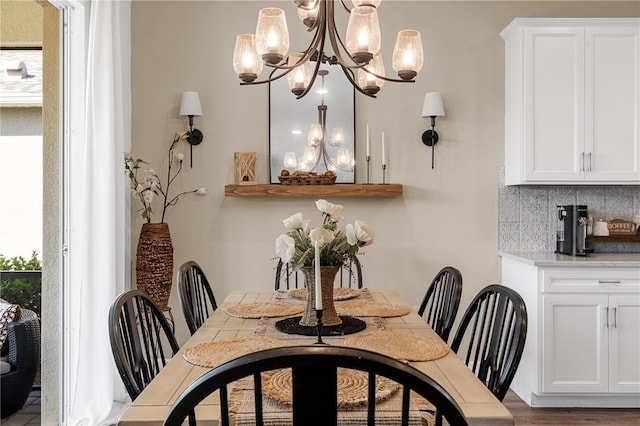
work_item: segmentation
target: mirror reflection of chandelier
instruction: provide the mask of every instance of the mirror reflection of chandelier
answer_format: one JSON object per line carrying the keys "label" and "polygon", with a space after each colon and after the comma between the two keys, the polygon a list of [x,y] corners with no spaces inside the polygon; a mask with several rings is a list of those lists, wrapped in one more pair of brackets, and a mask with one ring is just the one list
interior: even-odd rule
{"label": "mirror reflection of chandelier", "polygon": [[[241,34],[237,36],[233,58],[234,70],[244,85],[267,83],[287,75],[288,86],[297,98],[305,97],[320,72],[320,63],[338,64],[349,81],[359,92],[374,98],[386,81],[401,82],[412,82],[423,66],[423,52],[420,32],[413,30],[403,30],[398,33],[392,57],[392,65],[400,79],[387,78],[380,50],[381,36],[377,10],[382,0],[352,0],[353,8],[349,9],[343,0],[294,0],[300,19],[310,32],[315,30],[314,37],[305,51],[292,53],[287,57],[289,46],[289,35],[284,10],[277,8],[265,8],[260,10],[255,34]],[[349,14],[349,18],[344,43],[337,30],[334,13],[335,3],[340,3]],[[268,79],[261,80],[257,79],[265,64],[275,69]],[[330,47],[332,56],[325,54],[325,47]],[[315,62],[313,69],[310,60]]]}
{"label": "mirror reflection of chandelier", "polygon": [[[321,76],[322,82],[320,91],[321,97],[321,102],[318,106],[318,122],[312,123],[307,135],[307,145],[304,149],[302,156],[298,159],[295,152],[286,152],[283,161],[285,168],[303,171],[317,171],[319,164],[323,163],[326,171],[336,172],[338,169],[348,171],[352,171],[355,163],[355,159],[347,148],[340,148],[343,144],[345,140],[344,132],[343,128],[333,128],[329,139],[327,136],[326,125],[326,116],[328,108],[324,101],[324,95],[326,91],[324,84],[324,78],[330,72],[326,70],[319,70],[318,75]],[[331,157],[327,145],[338,148],[335,157]]]}

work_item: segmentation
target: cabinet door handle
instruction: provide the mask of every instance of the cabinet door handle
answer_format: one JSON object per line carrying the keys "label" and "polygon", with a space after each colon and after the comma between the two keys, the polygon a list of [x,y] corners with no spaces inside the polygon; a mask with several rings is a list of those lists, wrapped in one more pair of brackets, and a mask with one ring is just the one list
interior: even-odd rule
{"label": "cabinet door handle", "polygon": [[617,307],[614,307],[613,310],[613,328],[617,328]]}
{"label": "cabinet door handle", "polygon": [[619,280],[598,280],[599,284],[621,284],[621,281]]}
{"label": "cabinet door handle", "polygon": [[583,151],[580,155],[581,169],[580,171],[584,172],[585,170],[585,154]]}
{"label": "cabinet door handle", "polygon": [[588,171],[591,172],[592,170],[592,154],[590,151],[588,154]]}
{"label": "cabinet door handle", "polygon": [[609,308],[607,307],[605,307],[605,324],[604,324],[606,328],[609,328]]}

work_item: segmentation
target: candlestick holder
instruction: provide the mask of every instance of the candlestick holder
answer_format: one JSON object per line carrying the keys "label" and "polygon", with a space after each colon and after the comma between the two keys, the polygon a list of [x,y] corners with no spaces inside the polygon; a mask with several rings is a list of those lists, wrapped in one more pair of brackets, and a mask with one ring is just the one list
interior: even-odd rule
{"label": "candlestick holder", "polygon": [[366,156],[367,172],[367,184],[370,184],[370,155],[368,155]]}
{"label": "candlestick holder", "polygon": [[315,309],[316,315],[316,322],[317,340],[314,344],[324,344],[323,339],[322,341],[323,315],[323,309]]}
{"label": "candlestick holder", "polygon": [[382,183],[384,184],[386,183],[385,180],[386,164],[382,164]]}

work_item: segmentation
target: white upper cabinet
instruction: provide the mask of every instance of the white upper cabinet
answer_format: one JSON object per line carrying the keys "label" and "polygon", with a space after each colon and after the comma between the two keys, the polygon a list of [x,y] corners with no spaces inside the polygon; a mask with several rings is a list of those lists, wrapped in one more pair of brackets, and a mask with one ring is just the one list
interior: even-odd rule
{"label": "white upper cabinet", "polygon": [[505,41],[505,181],[506,185],[529,184],[640,184],[640,19],[516,19],[500,33]]}

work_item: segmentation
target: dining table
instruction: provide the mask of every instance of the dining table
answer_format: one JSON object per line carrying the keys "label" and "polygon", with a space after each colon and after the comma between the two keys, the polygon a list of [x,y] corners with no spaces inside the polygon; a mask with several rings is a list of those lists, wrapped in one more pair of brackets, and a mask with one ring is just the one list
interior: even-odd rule
{"label": "dining table", "polygon": [[[247,308],[248,312],[257,307],[285,303],[289,306],[304,306],[306,302],[285,291],[235,291],[230,293],[199,329],[182,345],[180,350],[148,385],[123,413],[118,422],[119,426],[161,425],[172,405],[189,384],[216,365],[234,357],[234,350],[224,350],[225,345],[236,342],[235,351],[239,347],[248,352],[261,349],[255,342],[267,342],[271,345],[306,345],[316,343],[318,337],[313,333],[305,335],[287,331],[275,326],[293,318],[298,311],[283,312],[284,319],[274,315],[263,316],[259,313],[244,315],[241,308]],[[402,355],[403,350],[394,350],[398,357],[428,375],[448,391],[461,408],[470,425],[514,425],[513,415],[487,388],[419,315],[393,290],[378,290],[360,289],[361,296],[352,300],[336,301],[336,309],[341,316],[359,318],[364,324],[364,329],[347,335],[323,335],[322,340],[325,344],[352,346],[351,342],[362,348],[385,353],[390,342],[370,338],[386,333],[413,343],[423,341],[433,342],[433,359],[406,361],[410,359],[425,359],[420,356]],[[219,425],[220,407],[217,392],[203,400],[195,409],[198,424]],[[398,312],[386,315],[366,312],[366,307],[388,307]],[[349,312],[350,307],[357,310],[353,314]],[[347,424],[357,424],[352,418]],[[239,416],[237,424],[243,424]],[[216,350],[207,352],[208,347]],[[358,416],[356,411],[349,414]]]}

